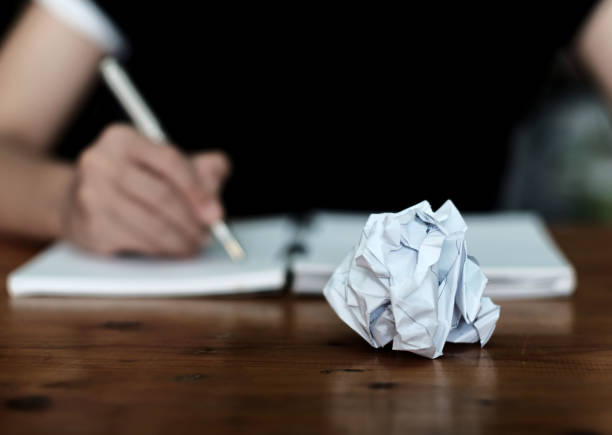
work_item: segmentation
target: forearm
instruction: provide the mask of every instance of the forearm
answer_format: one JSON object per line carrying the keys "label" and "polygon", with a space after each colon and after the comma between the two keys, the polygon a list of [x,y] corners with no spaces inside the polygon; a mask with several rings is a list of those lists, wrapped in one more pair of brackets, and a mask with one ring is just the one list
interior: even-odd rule
{"label": "forearm", "polygon": [[[112,47],[93,36],[92,32],[80,30],[61,14],[53,13],[56,8],[47,8],[42,3],[30,2],[0,46],[0,232],[16,234],[45,239],[56,237],[62,233],[62,216],[70,191],[75,171],[71,166],[54,161],[45,155],[51,144],[55,143],[95,81],[100,60]],[[88,7],[82,5],[77,8],[91,15]],[[99,23],[99,17],[92,19]]]}
{"label": "forearm", "polygon": [[42,239],[49,239],[61,235],[63,212],[69,193],[74,174],[74,170],[70,165],[54,161],[48,157],[30,150],[16,139],[0,136],[0,232],[16,234]]}

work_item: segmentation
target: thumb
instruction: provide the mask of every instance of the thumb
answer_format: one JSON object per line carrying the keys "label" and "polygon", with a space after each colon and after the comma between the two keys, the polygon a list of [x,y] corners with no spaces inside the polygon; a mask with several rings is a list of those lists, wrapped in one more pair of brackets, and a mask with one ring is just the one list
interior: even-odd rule
{"label": "thumb", "polygon": [[204,189],[211,194],[216,194],[221,188],[231,171],[231,164],[229,159],[223,152],[206,152],[195,155],[192,160],[197,176]]}

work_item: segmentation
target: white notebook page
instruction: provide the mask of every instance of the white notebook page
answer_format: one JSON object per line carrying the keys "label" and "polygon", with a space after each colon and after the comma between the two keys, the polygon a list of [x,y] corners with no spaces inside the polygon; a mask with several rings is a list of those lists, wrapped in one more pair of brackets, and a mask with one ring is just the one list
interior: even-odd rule
{"label": "white notebook page", "polygon": [[[508,299],[530,297],[546,297],[570,294],[575,286],[574,270],[550,237],[543,223],[535,214],[524,212],[475,215],[464,215],[468,228],[466,235],[468,253],[478,260],[489,280],[485,293],[496,298]],[[294,273],[294,290],[299,293],[320,293],[335,268],[359,239],[368,215],[323,212],[316,215],[307,229],[302,232],[302,242],[306,249],[305,253],[294,258],[292,269]]]}
{"label": "white notebook page", "polygon": [[242,262],[234,264],[216,241],[197,258],[174,260],[130,257],[110,258],[93,255],[77,249],[60,241],[8,276],[8,292],[13,296],[38,294],[43,295],[133,296],[177,296],[234,293],[279,289],[285,284],[286,264],[285,250],[294,233],[294,226],[287,217],[275,217],[239,221],[232,224],[232,230],[246,250],[247,258]]}

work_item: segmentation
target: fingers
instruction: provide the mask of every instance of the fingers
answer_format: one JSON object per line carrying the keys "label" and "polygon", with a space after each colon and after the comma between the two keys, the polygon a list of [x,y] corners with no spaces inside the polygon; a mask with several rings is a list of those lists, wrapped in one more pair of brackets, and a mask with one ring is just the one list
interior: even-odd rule
{"label": "fingers", "polygon": [[116,188],[130,199],[139,203],[153,214],[161,216],[183,233],[185,238],[198,241],[203,240],[203,231],[202,226],[192,209],[170,185],[160,178],[140,167],[133,167],[130,171],[125,171],[123,176],[116,182]]}
{"label": "fingers", "polygon": [[200,215],[206,223],[211,224],[224,218],[224,210],[219,199],[219,194],[224,183],[231,171],[231,165],[229,160],[225,154],[221,152],[206,152],[195,155],[191,158],[197,175],[202,187],[208,195],[203,206],[200,208]]}
{"label": "fingers", "polygon": [[200,215],[203,220],[211,225],[220,220],[224,218],[224,210],[218,198],[213,196],[201,209]]}
{"label": "fingers", "polygon": [[203,188],[210,194],[215,195],[218,193],[222,185],[228,177],[231,171],[231,165],[227,156],[221,152],[205,152],[193,156],[192,161],[197,175]]}
{"label": "fingers", "polygon": [[138,137],[138,139],[131,142],[127,150],[128,156],[132,161],[147,168],[152,171],[158,174],[170,183],[176,190],[193,208],[197,216],[199,214],[199,210],[207,195],[201,187],[199,180],[192,165],[179,151],[170,146],[160,146],[149,142],[142,137]]}
{"label": "fingers", "polygon": [[217,194],[230,171],[230,162],[225,154],[217,151],[197,154],[191,161],[187,159],[175,148],[168,145],[162,146],[152,143],[132,128],[119,125],[109,129],[109,133],[105,133],[109,141],[121,147],[117,152],[124,152],[134,162],[141,165],[165,178],[192,207],[195,215],[205,224],[210,224],[209,216],[219,214],[215,211],[221,204],[213,205],[209,204],[211,198]]}
{"label": "fingers", "polygon": [[201,247],[201,237],[196,238],[188,237],[173,224],[161,216],[150,212],[147,208],[125,196],[119,195],[113,203],[114,207],[109,210],[110,217],[123,232],[130,235],[130,240],[135,239],[148,247],[148,252],[154,255],[181,256],[188,256],[197,252]]}
{"label": "fingers", "polygon": [[210,236],[202,224],[209,225],[223,218],[223,210],[218,194],[230,171],[229,160],[221,153],[202,153],[189,160],[171,146],[162,146],[150,142],[131,127],[119,125],[107,128],[94,144],[80,156],[74,190],[67,205],[65,237],[89,249],[102,253],[111,254],[126,250],[156,255],[187,255],[197,252]]}
{"label": "fingers", "polygon": [[70,233],[67,236],[69,240],[86,250],[105,255],[110,255],[122,252],[135,252],[154,256],[157,250],[156,246],[132,233],[123,227],[116,224],[113,219],[108,219],[108,216],[99,214],[93,216],[81,206],[73,208],[71,215]]}
{"label": "fingers", "polygon": [[171,146],[152,146],[147,142],[140,141],[131,146],[130,158],[159,175],[169,182],[191,207],[192,213],[202,223],[209,226],[223,217],[223,208],[217,196],[225,179],[229,173],[230,167],[228,159],[221,153],[204,153],[198,156],[197,160],[188,161],[181,153]]}
{"label": "fingers", "polygon": [[202,234],[195,237],[189,237],[161,215],[152,212],[147,207],[115,189],[115,186],[102,179],[89,179],[79,191],[77,204],[73,213],[73,227],[71,239],[86,248],[96,252],[108,255],[126,251],[137,252],[152,255],[185,256],[196,253],[201,247]]}

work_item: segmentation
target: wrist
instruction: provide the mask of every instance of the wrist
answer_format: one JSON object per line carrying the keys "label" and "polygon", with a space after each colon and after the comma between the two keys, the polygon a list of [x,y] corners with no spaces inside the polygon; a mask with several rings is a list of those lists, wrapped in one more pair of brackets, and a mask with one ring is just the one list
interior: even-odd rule
{"label": "wrist", "polygon": [[43,172],[40,179],[41,187],[46,192],[43,196],[45,203],[43,207],[47,212],[43,213],[44,217],[41,221],[41,226],[38,231],[41,237],[48,238],[56,238],[61,237],[64,231],[65,218],[69,204],[70,195],[75,176],[75,169],[69,165],[55,163],[48,167]]}

